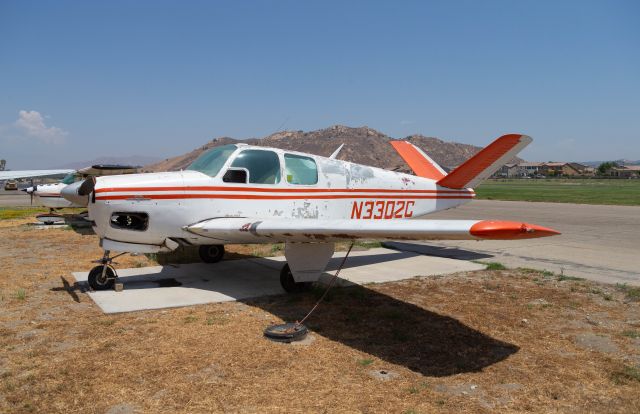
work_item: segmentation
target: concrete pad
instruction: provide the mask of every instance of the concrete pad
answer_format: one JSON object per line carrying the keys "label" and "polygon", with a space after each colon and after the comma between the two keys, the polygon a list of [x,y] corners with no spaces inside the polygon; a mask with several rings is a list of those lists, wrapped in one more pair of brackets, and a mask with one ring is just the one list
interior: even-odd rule
{"label": "concrete pad", "polygon": [[[119,280],[124,286],[123,292],[107,291],[88,292],[88,294],[105,313],[114,313],[222,302],[284,293],[279,282],[279,274],[285,258],[281,256],[272,258],[256,258],[224,261],[214,264],[201,263],[125,269],[118,269]],[[410,252],[403,252],[381,248],[364,251],[353,251],[347,260],[339,281],[339,285],[378,283],[406,279],[416,276],[428,276],[484,269],[483,265],[464,261],[438,257],[429,257]],[[344,256],[345,252],[338,252],[334,256],[321,280],[326,281],[330,279]],[[74,272],[73,275],[78,282],[86,282],[88,272]]]}

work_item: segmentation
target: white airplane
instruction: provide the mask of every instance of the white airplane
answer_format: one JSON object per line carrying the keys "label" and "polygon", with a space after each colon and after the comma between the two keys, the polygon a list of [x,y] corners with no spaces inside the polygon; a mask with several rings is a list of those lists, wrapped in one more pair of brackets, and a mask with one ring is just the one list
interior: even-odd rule
{"label": "white airplane", "polygon": [[0,171],[0,179],[32,178],[57,176],[66,174],[64,178],[57,183],[33,185],[22,190],[31,196],[31,204],[36,204],[49,208],[50,212],[37,215],[36,218],[43,223],[53,223],[63,220],[63,216],[54,213],[55,209],[78,207],[86,207],[86,203],[80,205],[72,202],[64,198],[61,194],[62,190],[68,186],[81,181],[90,176],[101,175],[118,175],[138,172],[139,167],[115,165],[104,164],[87,167],[77,170],[62,169],[58,170],[34,170],[12,171]]}
{"label": "white airplane", "polygon": [[71,193],[62,194],[76,204],[88,204],[89,218],[105,253],[88,275],[89,285],[96,290],[111,288],[117,276],[110,255],[112,251],[144,253],[168,252],[181,245],[199,246],[200,256],[206,262],[218,262],[222,257],[226,243],[269,243],[284,242],[286,261],[280,279],[283,288],[288,292],[306,289],[321,275],[334,252],[334,243],[362,238],[396,240],[479,239],[525,239],[560,234],[555,230],[522,222],[466,220],[415,220],[430,213],[459,206],[472,200],[475,195],[473,188],[512,158],[532,140],[527,135],[510,134],[501,137],[447,175],[436,163],[418,148],[405,141],[390,141],[392,145],[417,175],[404,174],[335,159],[339,149],[329,158],[298,152],[239,144],[216,147],[202,154],[185,171],[88,178]]}

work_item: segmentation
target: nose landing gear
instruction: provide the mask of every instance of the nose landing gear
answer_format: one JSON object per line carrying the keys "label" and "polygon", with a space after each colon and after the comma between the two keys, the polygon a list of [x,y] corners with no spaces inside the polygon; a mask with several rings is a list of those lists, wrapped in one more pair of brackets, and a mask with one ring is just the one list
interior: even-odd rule
{"label": "nose landing gear", "polygon": [[103,257],[92,262],[97,263],[101,263],[90,270],[88,277],[88,283],[93,290],[105,290],[113,288],[117,275],[115,268],[111,265],[116,263],[112,260],[126,253],[122,253],[109,258],[110,252],[109,250],[105,250]]}

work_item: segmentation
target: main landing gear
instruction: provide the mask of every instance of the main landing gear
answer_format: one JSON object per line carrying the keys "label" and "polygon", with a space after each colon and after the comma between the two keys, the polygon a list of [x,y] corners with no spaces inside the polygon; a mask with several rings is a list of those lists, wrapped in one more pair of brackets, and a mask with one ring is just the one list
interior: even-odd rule
{"label": "main landing gear", "polygon": [[[293,277],[289,264],[285,264],[280,273],[280,282],[282,287],[286,292],[293,293],[308,291],[312,288],[314,282],[296,282]],[[223,259],[225,251],[224,245],[200,245],[198,252],[200,257],[203,262],[210,263],[216,263]]]}
{"label": "main landing gear", "polygon": [[217,263],[223,258],[225,250],[224,249],[224,245],[203,245],[199,247],[199,255],[202,261],[209,263]]}
{"label": "main landing gear", "polygon": [[94,261],[94,263],[101,263],[90,270],[88,277],[88,283],[93,290],[105,290],[113,288],[117,275],[116,271],[112,265],[114,259],[124,254],[122,253],[112,257],[109,257],[110,251],[106,249],[103,256],[101,259]]}
{"label": "main landing gear", "polygon": [[291,293],[297,293],[307,291],[311,289],[313,285],[313,282],[296,282],[293,277],[292,273],[290,269],[289,264],[285,264],[281,270],[280,275],[280,282],[282,287],[286,292]]}

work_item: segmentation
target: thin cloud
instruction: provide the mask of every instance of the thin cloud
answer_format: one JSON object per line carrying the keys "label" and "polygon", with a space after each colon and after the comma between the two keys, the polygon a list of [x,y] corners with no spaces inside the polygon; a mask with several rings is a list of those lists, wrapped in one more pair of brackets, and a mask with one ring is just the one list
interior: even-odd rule
{"label": "thin cloud", "polygon": [[30,111],[24,110],[19,110],[19,119],[15,121],[14,125],[17,130],[21,132],[21,135],[39,140],[47,144],[64,144],[65,138],[68,134],[68,132],[60,128],[53,126],[47,126],[45,123],[45,119],[39,112],[34,110]]}

